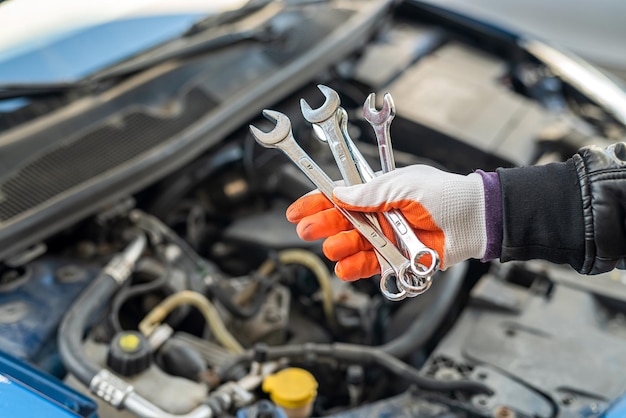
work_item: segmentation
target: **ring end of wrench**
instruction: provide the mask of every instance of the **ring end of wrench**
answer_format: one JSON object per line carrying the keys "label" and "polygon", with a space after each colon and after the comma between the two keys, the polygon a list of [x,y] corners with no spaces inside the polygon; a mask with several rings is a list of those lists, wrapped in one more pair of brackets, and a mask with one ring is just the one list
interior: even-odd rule
{"label": "ring end of wrench", "polygon": [[388,281],[392,276],[381,276],[379,286],[381,292],[385,298],[391,301],[399,301],[404,300],[407,296],[406,290],[402,289],[398,289],[398,292],[396,292],[387,288]]}
{"label": "ring end of wrench", "polygon": [[[411,261],[411,269],[417,276],[422,278],[431,276],[439,270],[440,264],[440,258],[438,253],[434,249],[426,248],[415,253],[413,259],[409,261]],[[430,263],[426,264],[422,264],[420,261],[424,256],[429,256],[431,259]]]}

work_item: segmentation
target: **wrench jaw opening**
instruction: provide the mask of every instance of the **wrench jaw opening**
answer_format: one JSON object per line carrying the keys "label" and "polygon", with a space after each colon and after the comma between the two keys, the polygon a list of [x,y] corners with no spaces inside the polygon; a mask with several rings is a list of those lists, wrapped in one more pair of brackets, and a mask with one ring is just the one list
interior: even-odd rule
{"label": "wrench jaw opening", "polygon": [[277,144],[283,141],[292,135],[291,132],[291,124],[289,118],[285,115],[276,111],[265,109],[263,112],[263,116],[269,120],[275,123],[275,125],[273,129],[267,133],[262,131],[253,125],[249,125],[250,132],[258,143],[265,147],[271,148],[275,148]]}
{"label": "wrench jaw opening", "polygon": [[316,87],[321,91],[325,98],[324,104],[318,108],[313,109],[303,97],[300,101],[301,111],[305,119],[311,124],[321,123],[335,116],[336,112],[339,108],[341,103],[338,93],[332,89],[321,84]]}
{"label": "wrench jaw opening", "polygon": [[375,93],[371,93],[366,99],[363,106],[363,116],[370,124],[375,125],[391,124],[391,122],[396,115],[395,104],[392,97],[389,93],[385,93],[383,100],[383,106],[379,112],[375,106]]}

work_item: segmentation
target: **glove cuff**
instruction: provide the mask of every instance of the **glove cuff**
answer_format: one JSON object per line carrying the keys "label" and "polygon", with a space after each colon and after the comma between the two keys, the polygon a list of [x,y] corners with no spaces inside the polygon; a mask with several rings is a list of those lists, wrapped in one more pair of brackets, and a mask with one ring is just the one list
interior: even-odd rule
{"label": "glove cuff", "polygon": [[487,235],[484,186],[482,176],[476,173],[465,176],[451,176],[444,182],[441,199],[441,224],[446,226],[445,264],[448,267],[469,258],[482,259],[486,253],[488,240]]}
{"label": "glove cuff", "polygon": [[481,260],[482,262],[486,262],[490,260],[499,258],[501,254],[503,235],[502,195],[500,186],[499,175],[495,172],[485,172],[481,170],[475,170],[482,177],[484,189],[485,209],[485,217],[487,237],[486,251]]}

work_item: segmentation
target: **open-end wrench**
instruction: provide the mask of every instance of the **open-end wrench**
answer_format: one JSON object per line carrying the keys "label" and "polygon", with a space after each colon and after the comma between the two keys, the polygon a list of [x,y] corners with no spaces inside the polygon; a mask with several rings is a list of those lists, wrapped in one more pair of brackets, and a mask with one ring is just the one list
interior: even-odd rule
{"label": "open-end wrench", "polygon": [[[414,297],[422,294],[429,289],[432,283],[431,276],[418,275],[413,272],[416,270],[422,273],[426,268],[419,264],[419,258],[425,254],[407,249],[400,233],[396,231],[397,219],[396,211],[383,213],[385,217],[396,233],[399,245],[403,248],[405,255],[409,253],[409,260],[411,263],[411,272],[414,274],[409,274],[412,283],[409,283],[406,277],[401,279],[397,278],[396,288],[404,288],[407,292],[407,297]],[[355,164],[359,169],[362,174],[363,181],[367,182],[372,180],[376,175],[356,146],[349,135],[347,127],[348,116],[344,108],[340,108],[338,112],[339,124],[345,141]],[[387,283],[381,280],[381,287],[387,287]]]}
{"label": "open-end wrench", "polygon": [[[323,134],[320,139],[328,143],[329,147],[343,178],[345,185],[354,185],[363,183],[363,176],[354,160],[340,126],[339,112],[346,112],[340,106],[340,99],[338,94],[334,90],[322,85],[318,85],[318,89],[321,91],[325,98],[324,102],[319,108],[313,109],[304,98],[300,100],[302,114],[307,121],[322,130]],[[381,228],[378,219],[374,213],[364,213],[363,215],[370,224],[375,228],[381,232]],[[383,294],[387,297],[396,293],[389,290],[387,284],[387,277],[381,277],[380,287]],[[385,270],[385,261],[380,254],[376,253],[381,269]],[[396,286],[402,291],[400,285]]]}
{"label": "open-end wrench", "polygon": [[[399,210],[387,211],[387,218],[396,233],[398,240],[403,242],[404,247],[409,253],[412,269],[415,274],[422,277],[430,277],[439,269],[440,259],[438,253],[424,245],[415,234],[411,226]],[[378,112],[375,107],[375,94],[371,93],[367,98],[363,107],[363,115],[373,128],[377,139],[380,156],[382,171],[386,173],[396,169],[390,135],[390,125],[395,115],[395,105],[389,93],[385,94],[383,102],[383,108]],[[426,255],[430,255],[431,262],[427,267],[418,261]],[[410,290],[412,286],[400,276],[401,284]]]}
{"label": "open-end wrench", "polygon": [[[290,158],[296,165],[327,198],[332,202],[332,195],[335,184],[327,175],[308,155],[298,144],[293,136],[289,118],[280,112],[268,110],[263,110],[263,116],[276,123],[275,128],[266,133],[251,125],[249,127],[252,134],[258,143],[267,148],[277,148]],[[392,243],[381,233],[368,223],[361,213],[352,212],[336,207],[372,245],[385,262],[381,267],[381,277],[386,281],[390,277],[404,276],[409,268],[409,262]],[[400,300],[406,297],[406,292],[401,288],[399,293],[384,295],[392,300]]]}
{"label": "open-end wrench", "polygon": [[378,145],[380,156],[382,173],[386,173],[395,170],[395,160],[390,139],[390,126],[396,114],[395,107],[392,97],[388,92],[383,96],[383,107],[379,112],[375,106],[375,93],[371,93],[366,99],[363,106],[363,116],[370,124],[374,130]]}
{"label": "open-end wrench", "polygon": [[300,99],[301,110],[304,118],[310,123],[319,127],[323,133],[323,141],[327,142],[346,185],[353,185],[363,183],[362,177],[352,160],[349,149],[342,136],[337,113],[340,108],[340,99],[338,94],[332,89],[323,85],[317,85],[318,89],[321,91],[325,98],[324,102],[319,108],[313,109],[304,98]]}

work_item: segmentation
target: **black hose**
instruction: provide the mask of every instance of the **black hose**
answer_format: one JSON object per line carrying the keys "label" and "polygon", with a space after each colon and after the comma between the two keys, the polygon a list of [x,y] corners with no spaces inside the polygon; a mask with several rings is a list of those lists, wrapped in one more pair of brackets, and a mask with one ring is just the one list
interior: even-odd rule
{"label": "black hose", "polygon": [[309,361],[316,360],[320,358],[330,358],[348,363],[369,364],[376,364],[386,369],[397,376],[414,384],[423,390],[453,392],[451,391],[460,391],[477,394],[492,394],[493,390],[481,382],[470,381],[466,380],[442,381],[422,376],[418,370],[408,364],[377,348],[353,344],[336,343],[332,344],[308,344],[271,347],[265,346],[255,351],[249,351],[217,369],[218,376],[227,377],[230,371],[244,364],[249,363],[256,357],[261,357],[263,361],[279,359],[285,357],[293,359],[303,359]]}
{"label": "black hose", "polygon": [[[461,290],[467,269],[467,262],[450,268],[440,280],[444,281],[431,305],[433,307],[427,314],[423,314],[403,335],[379,347],[371,347],[360,345],[336,343],[332,344],[313,344],[291,345],[263,348],[263,356],[268,360],[278,359],[284,357],[309,359],[318,357],[325,357],[352,363],[367,364],[376,364],[386,369],[397,376],[410,382],[425,390],[450,392],[455,391],[490,394],[494,392],[483,383],[465,380],[443,381],[425,377],[418,370],[399,359],[404,357],[421,348],[430,339],[446,318]],[[248,352],[217,370],[219,376],[226,376],[229,370],[241,365],[252,361],[255,352]]]}
{"label": "black hose", "polygon": [[58,347],[61,360],[67,371],[76,376],[80,382],[88,386],[99,370],[87,360],[83,351],[82,340],[85,332],[95,316],[109,300],[123,282],[128,279],[136,262],[145,248],[147,238],[142,234],[138,234],[129,244],[123,252],[111,260],[99,275],[79,296],[72,304],[64,316],[58,331]]}
{"label": "black hose", "polygon": [[94,316],[111,297],[119,286],[112,277],[103,273],[96,278],[71,306],[65,315],[61,323],[58,334],[58,348],[62,362],[67,370],[77,377],[79,381],[88,386],[98,370],[87,361],[84,356],[82,343],[83,335],[88,326],[89,322]]}
{"label": "black hose", "polygon": [[438,286],[442,286],[435,294],[435,299],[430,301],[430,305],[431,309],[422,313],[417,320],[413,321],[410,327],[398,337],[378,347],[382,351],[395,357],[400,358],[404,358],[420,349],[427,343],[442,324],[451,310],[462,288],[467,270],[467,263],[461,263],[451,267],[445,272],[443,277],[435,277],[434,280],[439,280]]}
{"label": "black hose", "polygon": [[119,317],[121,308],[125,302],[134,297],[151,292],[155,291],[167,284],[170,274],[170,269],[163,266],[153,259],[146,258],[141,260],[136,267],[136,273],[149,275],[153,279],[148,282],[132,286],[127,285],[123,288],[119,290],[113,299],[109,314],[109,321],[115,332],[119,332],[123,331]]}
{"label": "black hose", "polygon": [[[386,369],[397,376],[413,383],[422,389],[436,391],[461,391],[471,393],[480,393],[491,394],[494,392],[483,383],[466,380],[445,381],[428,378],[420,374],[418,370],[395,357],[379,349],[368,349],[362,356],[363,363],[375,363]],[[335,344],[339,346],[343,355],[343,360],[347,360],[356,356],[359,348],[359,346],[348,344]]]}

